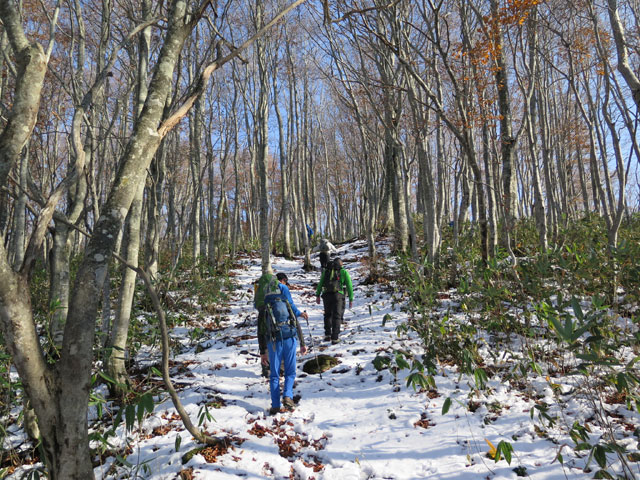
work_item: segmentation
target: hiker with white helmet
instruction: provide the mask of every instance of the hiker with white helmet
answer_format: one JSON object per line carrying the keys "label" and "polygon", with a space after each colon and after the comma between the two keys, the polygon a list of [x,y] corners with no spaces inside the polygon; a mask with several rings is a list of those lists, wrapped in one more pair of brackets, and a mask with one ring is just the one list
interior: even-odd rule
{"label": "hiker with white helmet", "polygon": [[331,253],[336,253],[337,251],[336,247],[326,238],[321,238],[318,245],[312,250],[312,253],[319,252],[319,259],[322,271],[324,270],[328,264]]}

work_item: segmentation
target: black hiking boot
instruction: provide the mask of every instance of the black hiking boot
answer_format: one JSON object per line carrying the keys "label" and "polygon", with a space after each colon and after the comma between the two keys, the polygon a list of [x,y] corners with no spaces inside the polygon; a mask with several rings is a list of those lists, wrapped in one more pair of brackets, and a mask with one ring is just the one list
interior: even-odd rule
{"label": "black hiking boot", "polygon": [[339,343],[340,342],[339,339],[332,339],[331,342],[332,345],[335,345]]}
{"label": "black hiking boot", "polygon": [[272,416],[278,413],[280,413],[280,408],[278,407],[271,407],[268,412],[270,416]]}

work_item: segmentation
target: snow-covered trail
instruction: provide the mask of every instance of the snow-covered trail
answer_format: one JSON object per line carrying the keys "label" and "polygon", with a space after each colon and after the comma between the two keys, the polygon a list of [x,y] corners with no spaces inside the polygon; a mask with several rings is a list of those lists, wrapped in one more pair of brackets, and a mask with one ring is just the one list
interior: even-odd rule
{"label": "snow-covered trail", "polygon": [[[232,272],[237,286],[222,327],[199,349],[176,356],[174,363],[182,368],[173,380],[183,386],[181,397],[194,422],[203,419],[203,427],[211,434],[233,438],[233,446],[226,452],[205,452],[195,455],[183,466],[182,455],[196,446],[175,415],[170,400],[156,406],[155,413],[145,424],[148,436],[130,456],[128,461],[144,463],[148,468],[138,468],[142,478],[163,479],[190,478],[196,479],[277,478],[312,479],[449,479],[516,478],[515,467],[524,466],[530,479],[582,478],[553,462],[554,445],[534,435],[529,416],[530,402],[511,394],[500,384],[492,385],[497,395],[504,394],[503,405],[509,412],[486,425],[486,407],[473,414],[455,402],[447,416],[440,415],[446,396],[460,397],[469,390],[456,375],[439,375],[436,380],[439,392],[416,392],[405,384],[406,371],[399,371],[397,380],[388,369],[377,371],[372,362],[376,355],[393,355],[392,349],[403,348],[419,352],[421,343],[416,339],[397,337],[395,328],[407,318],[393,303],[391,293],[378,286],[361,286],[365,269],[359,260],[367,254],[364,241],[339,247],[338,253],[353,278],[355,297],[352,310],[347,310],[340,344],[334,345],[322,341],[324,335],[322,305],[316,305],[314,291],[320,273],[302,271],[302,260],[273,259],[274,271],[287,273],[294,302],[309,314],[309,326],[301,319],[308,347],[312,335],[316,348],[303,357],[298,356],[298,374],[293,393],[298,403],[295,411],[269,416],[264,412],[270,407],[268,380],[261,377],[256,332],[256,313],[252,306],[252,284],[260,275],[259,258],[247,259],[243,267]],[[338,357],[340,364],[319,376],[302,373],[302,363],[321,352]],[[502,438],[512,441],[516,450],[511,466],[503,460],[497,463],[485,456],[488,448],[483,438],[490,438],[496,445]],[[96,469],[98,478],[126,478],[101,475],[108,466]],[[208,405],[210,419],[206,421],[204,405]],[[179,435],[180,447],[176,453],[176,440]],[[510,439],[517,434],[518,443]]]}

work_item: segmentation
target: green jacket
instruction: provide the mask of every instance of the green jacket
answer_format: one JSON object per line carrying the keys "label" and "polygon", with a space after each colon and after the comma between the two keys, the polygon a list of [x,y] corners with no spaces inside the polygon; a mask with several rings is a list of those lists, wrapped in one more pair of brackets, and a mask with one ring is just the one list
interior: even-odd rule
{"label": "green jacket", "polygon": [[[349,299],[352,303],[354,297],[353,292],[353,287],[351,277],[346,269],[342,268],[340,271],[340,287],[338,292],[345,295],[345,289]],[[316,296],[319,296],[323,293],[325,276],[325,275],[330,270],[326,269],[322,272],[318,286],[316,290]]]}

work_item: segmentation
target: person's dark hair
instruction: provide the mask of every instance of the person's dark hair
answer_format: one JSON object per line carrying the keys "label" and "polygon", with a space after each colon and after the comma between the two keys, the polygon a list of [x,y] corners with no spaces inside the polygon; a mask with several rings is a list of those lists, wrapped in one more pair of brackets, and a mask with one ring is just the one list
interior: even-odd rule
{"label": "person's dark hair", "polygon": [[288,285],[288,278],[286,274],[282,272],[280,272],[276,274],[276,278],[280,281],[283,281],[284,279],[284,283]]}
{"label": "person's dark hair", "polygon": [[343,265],[343,263],[340,257],[334,257],[333,260],[334,264],[340,267],[344,266]]}

